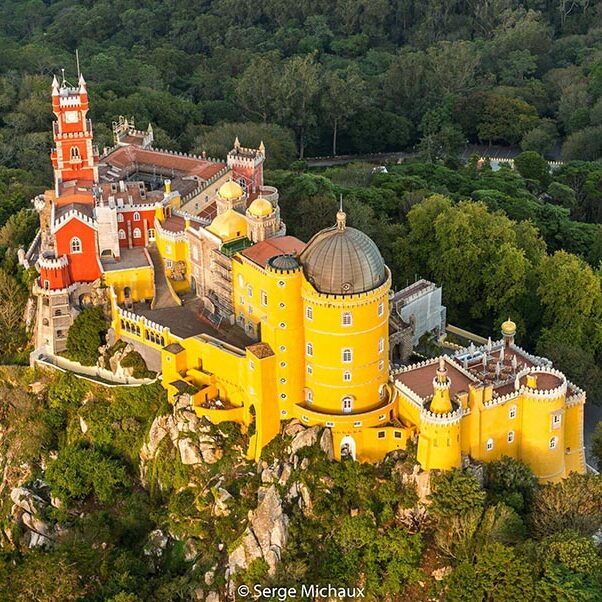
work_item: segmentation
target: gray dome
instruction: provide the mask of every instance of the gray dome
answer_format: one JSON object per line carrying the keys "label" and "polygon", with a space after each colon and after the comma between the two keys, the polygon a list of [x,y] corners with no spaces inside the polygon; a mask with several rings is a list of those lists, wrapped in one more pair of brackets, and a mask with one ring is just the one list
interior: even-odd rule
{"label": "gray dome", "polygon": [[296,270],[299,266],[299,262],[294,256],[285,254],[272,257],[268,262],[270,266],[276,269],[283,270]]}
{"label": "gray dome", "polygon": [[337,216],[337,225],[319,232],[311,239],[300,258],[307,279],[320,293],[331,294],[355,294],[371,290],[381,285],[386,278],[384,261],[375,243],[364,233],[354,228],[346,227],[344,213],[340,210]]}

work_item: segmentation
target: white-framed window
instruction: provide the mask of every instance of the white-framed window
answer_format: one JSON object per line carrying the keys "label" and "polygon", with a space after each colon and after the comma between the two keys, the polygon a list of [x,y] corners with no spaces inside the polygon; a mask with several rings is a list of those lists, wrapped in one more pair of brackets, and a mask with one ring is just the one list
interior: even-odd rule
{"label": "white-framed window", "polygon": [[492,438],[489,438],[486,443],[486,447],[487,451],[492,451],[494,446],[494,442]]}
{"label": "white-framed window", "polygon": [[353,423],[353,427],[357,428],[361,427],[363,423],[361,421],[357,421]]}
{"label": "white-framed window", "polygon": [[261,303],[263,306],[267,306],[268,304],[268,299],[267,292],[263,290],[262,289],[260,294],[261,298]]}
{"label": "white-framed window", "polygon": [[352,375],[350,371],[345,371],[343,375],[343,378],[344,382],[350,382],[352,378]]}
{"label": "white-framed window", "polygon": [[554,449],[557,447],[558,438],[554,436],[554,437],[551,438],[549,442],[549,449],[553,450]]}
{"label": "white-framed window", "polygon": [[313,344],[310,342],[309,341],[306,345],[306,355],[311,356],[313,356]]}
{"label": "white-framed window", "polygon": [[352,362],[353,352],[352,354],[352,349],[348,348],[344,348],[342,351],[342,360],[344,363],[348,363]]}
{"label": "white-framed window", "polygon": [[379,386],[379,397],[381,401],[385,399],[387,395],[387,385],[384,383]]}
{"label": "white-framed window", "polygon": [[247,285],[247,295],[250,297],[254,296],[253,295],[253,289],[251,285]]}
{"label": "white-framed window", "polygon": [[135,228],[133,231],[133,237],[136,238],[141,238],[142,234],[141,235],[141,231],[139,228]]}
{"label": "white-framed window", "polygon": [[378,305],[378,317],[382,317],[384,314],[384,302],[381,301]]}
{"label": "white-framed window", "polygon": [[166,268],[171,269],[173,265],[172,260],[170,259],[166,259],[165,262]]}
{"label": "white-framed window", "polygon": [[513,443],[514,441],[515,435],[514,431],[509,431],[507,437],[507,442],[509,443]]}
{"label": "white-framed window", "polygon": [[122,213],[118,213],[117,216],[117,221],[120,223],[124,222],[124,217]]}
{"label": "white-framed window", "polygon": [[509,418],[512,419],[516,418],[517,412],[517,407],[516,405],[512,405],[509,410]]}
{"label": "white-framed window", "polygon": [[73,146],[70,150],[70,154],[71,160],[76,160],[80,159],[80,152],[78,148],[79,147]]}
{"label": "white-framed window", "polygon": [[118,236],[119,240],[125,240],[126,238],[126,233],[124,230],[120,229],[118,232]]}
{"label": "white-framed window", "polygon": [[353,400],[352,396],[347,395],[342,398],[342,408],[343,412],[348,413],[352,411]]}
{"label": "white-framed window", "polygon": [[379,371],[382,371],[384,368],[384,360],[380,359],[382,360],[379,360],[378,367]]}
{"label": "white-framed window", "polygon": [[77,237],[73,237],[70,242],[70,252],[73,254],[82,252],[82,245],[81,240]]}
{"label": "white-framed window", "polygon": [[237,276],[238,282],[238,286],[242,288],[244,285],[244,280],[242,274],[238,274],[238,278]]}
{"label": "white-framed window", "polygon": [[246,304],[245,303],[245,298],[243,296],[239,296],[239,303],[242,305]]}
{"label": "white-framed window", "polygon": [[281,280],[279,281],[278,282],[278,286],[282,288],[283,287],[285,286],[285,281]]}
{"label": "white-framed window", "polygon": [[166,254],[171,254],[172,250],[171,246],[170,244],[166,244],[165,249]]}
{"label": "white-framed window", "polygon": [[342,313],[342,325],[344,326],[348,326],[352,325],[352,313],[347,311],[346,311]]}
{"label": "white-framed window", "polygon": [[312,402],[313,400],[313,391],[310,389],[306,389],[306,399],[308,402]]}
{"label": "white-framed window", "polygon": [[556,429],[560,428],[562,418],[560,414],[554,414],[552,418],[552,426],[555,430]]}
{"label": "white-framed window", "polygon": [[312,320],[313,318],[313,309],[311,306],[307,306],[306,309],[306,317],[308,320]]}
{"label": "white-framed window", "polygon": [[248,314],[251,315],[253,314],[253,308],[250,304],[248,307]]}
{"label": "white-framed window", "polygon": [[378,351],[379,353],[383,353],[384,352],[385,342],[383,337],[382,336],[379,340],[378,347]]}
{"label": "white-framed window", "polygon": [[[155,232],[154,228],[149,228],[148,231],[149,240],[154,242],[155,238]],[[195,259],[198,259],[198,251],[196,247],[193,247],[193,256],[195,256]]]}
{"label": "white-framed window", "polygon": [[307,364],[306,369],[308,375],[312,375],[313,373],[313,368],[311,364]]}
{"label": "white-framed window", "polygon": [[377,436],[380,440],[381,439],[385,438],[386,434],[386,432],[384,431],[378,431]]}
{"label": "white-framed window", "polygon": [[133,217],[133,221],[140,221],[140,213],[138,212],[134,212]]}

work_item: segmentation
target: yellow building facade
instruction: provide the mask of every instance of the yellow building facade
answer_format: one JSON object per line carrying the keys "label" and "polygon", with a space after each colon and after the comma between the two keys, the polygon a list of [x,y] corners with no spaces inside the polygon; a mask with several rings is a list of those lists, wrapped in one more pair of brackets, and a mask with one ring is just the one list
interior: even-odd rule
{"label": "yellow building facade", "polygon": [[[373,241],[360,231],[347,226],[345,213],[340,209],[335,225],[316,234],[306,245],[289,236],[240,245],[244,250],[228,255],[232,323],[219,327],[248,337],[247,344],[233,344],[217,330],[189,337],[176,336],[167,328],[120,308],[118,296],[112,295],[113,325],[117,335],[153,348],[161,354],[162,381],[172,402],[186,394],[197,413],[213,422],[236,421],[251,433],[248,458],[259,459],[263,447],[280,431],[280,422],[295,418],[307,426],[320,425],[332,431],[336,459],[348,456],[360,461],[377,461],[393,450],[406,448],[409,441],[417,442],[417,459],[424,470],[458,468],[468,459],[490,461],[506,455],[525,461],[542,481],[556,481],[573,471],[584,472],[583,431],[584,392],[570,383],[544,359],[532,356],[514,344],[515,325],[509,321],[503,325],[502,339],[390,372],[389,360],[389,300],[392,276]],[[244,215],[231,204],[241,197],[234,183],[222,193],[224,208],[205,229],[224,245],[247,240]],[[190,265],[189,248],[174,233],[157,231],[157,246],[163,257]],[[259,202],[254,210],[269,215],[269,207]]]}

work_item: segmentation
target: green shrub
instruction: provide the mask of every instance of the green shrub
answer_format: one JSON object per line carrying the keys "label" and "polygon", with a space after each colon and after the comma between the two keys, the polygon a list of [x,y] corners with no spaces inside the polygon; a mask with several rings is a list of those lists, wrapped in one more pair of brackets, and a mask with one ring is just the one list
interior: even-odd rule
{"label": "green shrub", "polygon": [[102,307],[85,308],[77,317],[68,331],[66,355],[71,359],[79,362],[84,365],[95,365],[98,358],[98,348],[104,344],[107,327],[107,322]]}

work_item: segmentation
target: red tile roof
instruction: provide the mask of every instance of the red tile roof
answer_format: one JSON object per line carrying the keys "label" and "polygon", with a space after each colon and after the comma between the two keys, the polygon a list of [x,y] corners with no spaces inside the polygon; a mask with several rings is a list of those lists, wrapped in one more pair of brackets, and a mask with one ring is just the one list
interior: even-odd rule
{"label": "red tile roof", "polygon": [[266,266],[268,260],[276,255],[289,254],[299,255],[307,245],[293,236],[285,236],[283,237],[277,237],[266,240],[251,246],[241,252],[244,256],[262,267]]}

